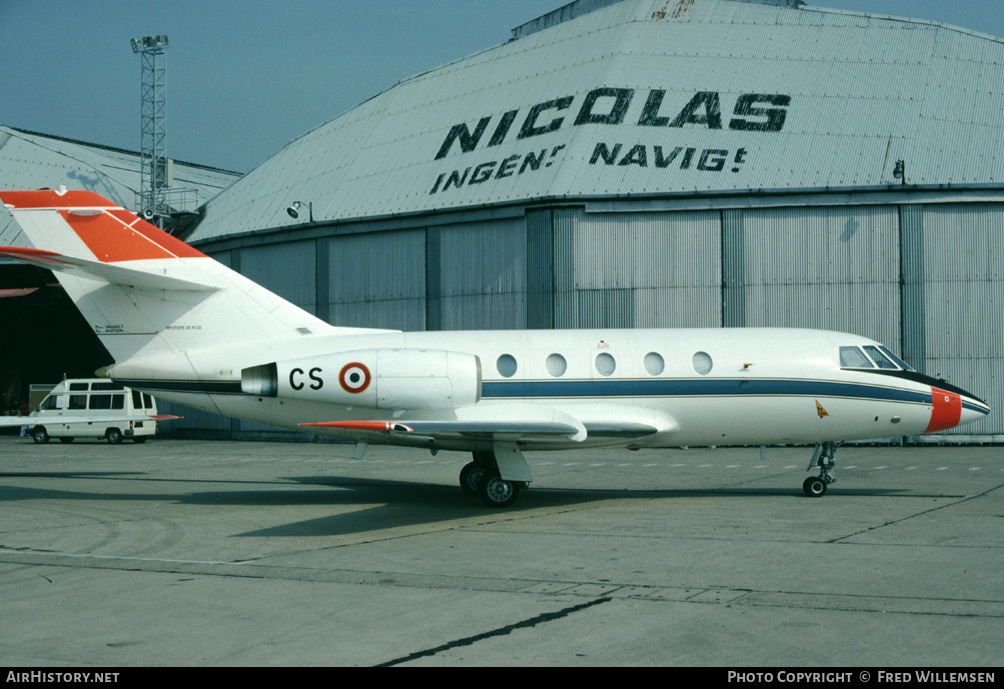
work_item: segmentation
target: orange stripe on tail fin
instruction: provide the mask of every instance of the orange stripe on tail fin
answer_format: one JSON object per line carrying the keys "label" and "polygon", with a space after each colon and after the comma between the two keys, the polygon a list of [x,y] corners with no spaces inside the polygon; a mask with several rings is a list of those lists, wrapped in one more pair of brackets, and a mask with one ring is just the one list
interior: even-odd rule
{"label": "orange stripe on tail fin", "polygon": [[120,220],[105,212],[95,215],[79,215],[69,211],[59,211],[61,216],[87,246],[98,260],[105,263],[150,259],[176,258],[176,255],[166,250],[161,246],[142,234],[124,225]]}
{"label": "orange stripe on tail fin", "polygon": [[62,193],[50,190],[34,191],[5,191],[0,194],[3,203],[15,210],[56,210],[99,261],[107,263],[136,260],[168,258],[203,258],[205,255],[125,209],[92,192],[75,190]]}

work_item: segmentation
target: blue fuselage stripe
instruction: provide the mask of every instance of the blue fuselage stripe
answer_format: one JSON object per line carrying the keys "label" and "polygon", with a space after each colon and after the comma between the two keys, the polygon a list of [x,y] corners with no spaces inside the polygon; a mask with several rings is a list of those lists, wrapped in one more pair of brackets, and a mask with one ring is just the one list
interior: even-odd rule
{"label": "blue fuselage stripe", "polygon": [[932,404],[931,394],[900,389],[849,383],[775,379],[742,380],[738,379],[668,380],[651,380],[506,381],[485,381],[482,385],[482,398],[510,398],[667,397],[768,396],[837,397],[899,401],[924,404]]}

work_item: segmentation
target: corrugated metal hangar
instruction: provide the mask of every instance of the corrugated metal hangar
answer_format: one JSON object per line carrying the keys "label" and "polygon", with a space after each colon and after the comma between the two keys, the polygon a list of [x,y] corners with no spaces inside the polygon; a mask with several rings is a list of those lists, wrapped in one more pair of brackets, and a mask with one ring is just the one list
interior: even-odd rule
{"label": "corrugated metal hangar", "polygon": [[[334,325],[421,329],[794,326],[841,330],[879,339],[924,373],[945,378],[985,399],[997,411],[1004,408],[1004,83],[1004,41],[941,23],[807,7],[797,0],[579,0],[514,30],[512,40],[403,81],[300,137],[209,202],[186,241]],[[1004,439],[1004,416],[996,411],[986,419],[933,440],[986,442]],[[193,412],[178,427],[252,437],[265,428]],[[286,211],[299,201],[295,219]]]}
{"label": "corrugated metal hangar", "polygon": [[[728,326],[799,326],[849,331],[881,340],[926,374],[945,377],[1004,409],[1004,141],[1004,44],[1001,39],[938,23],[808,7],[798,2],[729,0],[582,0],[514,30],[511,41],[407,79],[297,139],[209,203],[188,241],[313,313],[337,325],[424,329]],[[1004,434],[1004,416],[993,415],[962,430],[968,439],[991,440]],[[295,200],[303,204],[295,220],[285,211]]]}

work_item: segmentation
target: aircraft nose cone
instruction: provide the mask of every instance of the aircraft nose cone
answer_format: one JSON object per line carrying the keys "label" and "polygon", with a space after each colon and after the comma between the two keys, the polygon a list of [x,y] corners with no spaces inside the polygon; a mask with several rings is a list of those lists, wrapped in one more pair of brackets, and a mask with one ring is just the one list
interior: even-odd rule
{"label": "aircraft nose cone", "polygon": [[961,397],[961,413],[958,425],[966,424],[983,419],[990,413],[990,406],[972,395],[964,394]]}

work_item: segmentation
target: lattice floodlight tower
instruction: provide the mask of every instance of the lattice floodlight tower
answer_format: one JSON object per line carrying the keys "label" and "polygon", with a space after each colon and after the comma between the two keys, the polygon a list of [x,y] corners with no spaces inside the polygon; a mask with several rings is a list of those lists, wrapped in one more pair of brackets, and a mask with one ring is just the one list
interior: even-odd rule
{"label": "lattice floodlight tower", "polygon": [[158,224],[162,224],[162,218],[169,213],[166,197],[169,184],[169,164],[166,155],[166,60],[165,53],[168,43],[167,35],[158,35],[131,39],[132,51],[142,56],[141,98],[142,102],[141,129],[141,163],[140,212],[147,219],[158,218]]}

